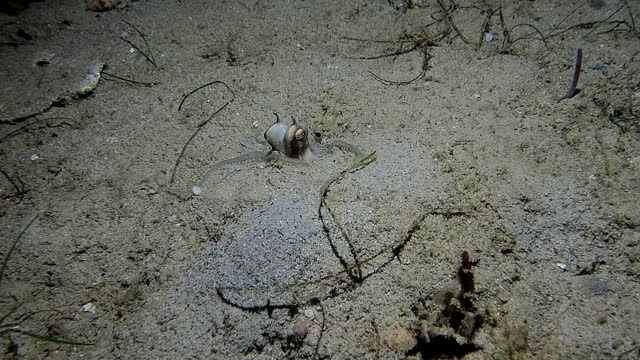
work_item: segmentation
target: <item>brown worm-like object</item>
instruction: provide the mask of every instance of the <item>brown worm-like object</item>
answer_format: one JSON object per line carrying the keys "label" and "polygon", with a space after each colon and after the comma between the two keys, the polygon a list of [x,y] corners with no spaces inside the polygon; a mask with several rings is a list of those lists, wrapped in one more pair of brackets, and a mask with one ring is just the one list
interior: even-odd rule
{"label": "brown worm-like object", "polygon": [[577,87],[581,69],[583,53],[582,48],[578,48],[576,58],[573,79],[571,85],[566,95],[558,99],[558,103],[562,100],[574,97],[580,91]]}

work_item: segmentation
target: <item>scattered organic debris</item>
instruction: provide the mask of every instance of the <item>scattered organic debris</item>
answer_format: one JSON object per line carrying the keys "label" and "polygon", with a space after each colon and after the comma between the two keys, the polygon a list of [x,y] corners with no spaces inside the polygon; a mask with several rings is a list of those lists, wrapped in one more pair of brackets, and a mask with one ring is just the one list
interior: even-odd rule
{"label": "scattered organic debris", "polygon": [[[521,26],[531,28],[533,32],[524,35],[517,39],[513,40],[505,30],[505,41],[508,49],[518,40],[528,39],[532,38],[531,36],[537,34],[547,48],[547,41],[555,37],[564,36],[566,32],[573,30],[581,30],[590,29],[588,36],[598,36],[615,32],[627,32],[632,33],[636,37],[640,36],[638,32],[633,14],[627,0],[623,0],[621,6],[601,20],[595,20],[577,23],[565,26],[562,25],[573,16],[584,4],[578,5],[563,18],[558,22],[552,25],[549,29],[545,29],[546,34],[531,24],[519,24],[511,28],[511,30]],[[605,26],[610,26],[605,31],[595,32]],[[618,16],[624,15],[623,9],[626,9],[628,18]],[[504,26],[504,18],[501,12],[501,19]],[[617,15],[618,18],[614,19]]]}
{"label": "scattered organic debris", "polygon": [[475,293],[474,268],[479,261],[471,261],[469,253],[465,250],[462,255],[462,262],[458,270],[458,279],[460,286],[460,290],[457,294],[447,293],[445,297],[444,308],[441,313],[438,323],[451,328],[469,340],[484,323],[484,315],[478,313],[477,299]]}
{"label": "scattered organic debris", "polygon": [[459,291],[447,288],[433,300],[444,307],[439,313],[433,314],[427,311],[426,299],[419,299],[423,309],[419,310],[419,304],[411,308],[422,321],[422,325],[417,337],[417,345],[406,354],[415,355],[419,353],[428,358],[436,358],[440,356],[450,356],[461,357],[472,352],[482,349],[482,347],[473,342],[473,338],[480,328],[487,323],[495,323],[486,310],[480,308],[475,290],[474,267],[479,264],[479,260],[472,261],[468,251],[463,251],[458,272]]}
{"label": "scattered organic debris", "polygon": [[[34,339],[57,344],[64,345],[83,346],[94,345],[93,343],[77,342],[64,340],[40,334],[21,328],[20,324],[30,316],[22,317],[22,321],[12,322],[4,322],[8,319],[20,308],[22,304],[18,303],[10,310],[5,314],[0,317],[0,335],[12,333],[20,335],[24,335]],[[22,237],[35,221],[39,218],[40,214],[36,214],[20,233],[13,242],[5,254],[0,265],[0,286],[8,262],[12,254]]]}
{"label": "scattered organic debris", "polygon": [[[465,43],[480,48],[485,41],[485,37],[492,24],[492,18],[498,15],[502,27],[503,35],[503,41],[502,50],[498,53],[510,53],[512,45],[518,41],[530,38],[530,34],[526,34],[513,40],[513,30],[522,27],[528,27],[533,29],[535,33],[539,34],[546,47],[546,38],[535,26],[528,24],[518,24],[509,29],[506,24],[502,6],[492,7],[488,5],[481,7],[463,7],[467,9],[477,10],[483,18],[477,40],[470,40],[454,21],[454,15],[461,7],[453,0],[438,0],[436,10],[429,15],[434,21],[422,27],[419,33],[411,34],[405,34],[396,40],[374,40],[349,37],[344,38],[345,40],[376,43],[387,43],[400,45],[398,50],[372,56],[351,57],[355,59],[371,60],[389,57],[396,57],[416,51],[422,52],[422,63],[420,73],[411,79],[404,81],[396,81],[385,79],[370,71],[371,75],[378,81],[386,85],[407,85],[425,77],[428,81],[438,81],[425,75],[431,67],[430,63],[432,56],[428,48],[439,46],[444,39],[451,36],[460,38]],[[435,26],[439,29],[435,31],[431,30],[431,36],[426,30]]]}
{"label": "scattered organic debris", "polygon": [[[413,224],[402,239],[382,249],[376,254],[366,259],[358,259],[350,238],[335,215],[331,215],[335,228],[330,228],[323,212],[333,213],[327,203],[326,197],[332,184],[341,179],[347,174],[364,168],[372,159],[355,164],[336,175],[323,186],[318,213],[323,226],[323,230],[334,254],[339,260],[343,270],[310,282],[294,284],[274,284],[263,287],[238,288],[232,286],[215,288],[219,299],[226,304],[244,311],[253,312],[265,311],[270,314],[274,311],[285,309],[293,313],[299,308],[311,305],[322,305],[322,301],[335,298],[359,286],[371,277],[382,272],[393,261],[399,258],[403,250],[421,228],[424,221],[431,216],[440,216],[446,219],[469,215],[466,211],[459,209],[441,209],[429,207]],[[386,344],[409,354],[437,354],[453,356],[459,356],[481,349],[470,340],[478,329],[485,323],[485,315],[475,308],[475,293],[461,291],[457,298],[453,292],[447,297],[445,309],[437,317],[437,324],[442,324],[442,328],[425,329],[419,330],[412,340],[405,339],[401,341],[390,335],[385,340]],[[351,261],[339,253],[333,238],[336,231],[349,245],[353,260]],[[478,261],[467,259],[463,264],[464,271],[471,271]],[[375,261],[379,264],[376,268],[365,273],[363,269],[365,265],[369,265]],[[324,329],[324,317],[322,330],[316,343],[316,356]],[[456,330],[443,324],[453,323]],[[407,350],[409,342],[415,345]],[[440,334],[439,329],[447,331]]]}
{"label": "scattered organic debris", "polygon": [[[423,3],[418,7],[429,7],[434,6],[438,9],[429,15],[436,22],[424,26],[429,27],[438,23],[446,24],[446,30],[442,33],[446,37],[452,32],[465,43],[480,48],[484,41],[484,37],[492,22],[492,18],[497,15],[502,32],[502,45],[499,54],[514,54],[514,44],[524,40],[541,41],[547,50],[549,39],[560,36],[564,36],[566,32],[573,30],[580,30],[591,29],[586,36],[598,36],[610,33],[628,32],[637,37],[640,36],[629,1],[623,0],[619,6],[608,14],[602,19],[582,22],[563,26],[584,4],[578,5],[562,19],[545,30],[529,23],[518,23],[510,27],[505,20],[509,17],[501,4],[493,7],[487,4],[483,6],[463,6],[453,0],[439,0],[435,3]],[[485,17],[480,30],[478,40],[471,40],[454,20],[454,15],[461,9],[470,9],[479,11],[479,16]],[[405,10],[415,8],[416,1],[403,1],[393,0],[395,7]],[[404,83],[389,82],[389,85],[399,85]]]}
{"label": "scattered organic debris", "polygon": [[[503,36],[502,48],[500,53],[505,54],[509,54],[513,53],[513,45],[519,41],[529,39],[542,41],[545,47],[547,47],[547,40],[545,35],[536,27],[530,24],[525,23],[517,24],[510,28],[508,26],[506,22],[503,10],[501,6],[498,12],[499,17],[502,28]],[[526,33],[517,38],[513,39],[513,32],[517,29],[522,27],[531,29],[534,32]],[[539,38],[535,37],[536,34]]]}
{"label": "scattered organic debris", "polygon": [[117,7],[121,2],[120,0],[90,0],[87,4],[86,9],[90,11],[99,12],[103,12],[111,10]]}
{"label": "scattered organic debris", "polygon": [[[324,212],[332,213],[326,198],[331,185],[343,178],[346,174],[362,169],[372,162],[374,158],[372,153],[370,157],[366,158],[337,174],[322,187],[320,204],[318,208],[318,215],[323,227],[323,231],[335,256],[343,267],[341,271],[322,277],[313,281],[295,284],[274,284],[263,287],[242,287],[226,286],[216,288],[216,292],[223,302],[234,307],[249,311],[271,311],[275,309],[287,309],[299,307],[323,300],[334,298],[358,286],[371,277],[382,272],[390,263],[399,258],[405,247],[422,227],[423,222],[430,216],[441,216],[448,219],[453,217],[468,216],[465,211],[458,209],[442,209],[430,207],[419,217],[415,220],[402,239],[384,247],[376,253],[365,259],[361,259],[357,256],[351,261],[340,253],[334,239],[336,233],[346,242],[351,254],[355,253],[352,240],[344,230],[338,230],[342,227],[336,215],[331,216],[336,228],[332,230]],[[365,272],[363,267],[374,263],[376,267]]]}
{"label": "scattered organic debris", "polygon": [[443,334],[431,333],[420,333],[417,337],[417,345],[407,353],[407,355],[414,356],[420,353],[424,359],[436,359],[444,357],[453,358],[461,358],[475,351],[481,350],[480,347],[472,343],[465,343],[461,344],[456,340],[455,336]]}
{"label": "scattered organic debris", "polygon": [[462,261],[461,265],[458,270],[458,274],[461,287],[463,293],[472,292],[475,290],[474,274],[472,267],[476,266],[479,262],[479,260],[473,261],[470,260],[470,254],[465,250],[462,254]]}
{"label": "scattered organic debris", "polygon": [[[343,178],[347,173],[351,173],[362,169],[371,163],[376,160],[375,151],[351,167],[342,171],[325,183],[321,190],[321,194],[320,203],[318,209],[318,216],[322,224],[324,233],[331,247],[333,253],[339,260],[350,280],[358,284],[364,280],[361,265],[352,242],[335,214],[327,204],[326,198],[332,184]],[[348,260],[341,256],[331,236],[331,231],[329,228],[322,212],[324,207],[329,213],[342,238],[348,245],[350,253],[354,260],[354,264],[349,264]]]}
{"label": "scattered organic debris", "polygon": [[[169,185],[173,184],[175,176],[176,170],[188,146],[198,134],[213,118],[235,100],[235,92],[223,81],[214,80],[196,88],[185,95],[183,97],[178,107],[178,111],[181,111],[182,107],[186,101],[191,95],[200,90],[209,86],[220,84],[224,86],[231,94],[231,99],[229,100],[210,115],[207,119],[200,123],[185,144],[176,160],[176,161],[171,172],[171,176],[169,181]],[[182,195],[175,193],[174,194],[182,199]]]}
{"label": "scattered organic debris", "polygon": [[11,203],[15,204],[22,201],[26,192],[25,188],[25,184],[18,178],[14,179],[8,175],[4,170],[0,170],[0,174],[10,183],[14,190],[14,194],[3,194],[4,198]]}
{"label": "scattered organic debris", "polygon": [[100,62],[96,62],[89,65],[88,70],[82,82],[78,84],[77,90],[67,92],[51,100],[45,107],[30,114],[8,120],[0,120],[0,124],[17,124],[45,113],[55,107],[63,107],[77,100],[81,100],[87,98],[92,94],[99,83],[101,78],[102,72],[106,65]]}
{"label": "scattered organic debris", "polygon": [[463,42],[467,44],[472,45],[479,46],[479,44],[476,44],[470,40],[466,38],[460,30],[453,21],[452,14],[456,10],[457,6],[454,1],[450,1],[448,6],[444,4],[443,0],[438,0],[438,3],[442,12],[444,15],[443,20],[445,20],[448,25],[453,29]]}
{"label": "scattered organic debris", "polygon": [[385,43],[396,44],[400,47],[397,50],[387,53],[371,56],[353,57],[354,59],[373,60],[388,57],[397,57],[417,51],[421,53],[423,58],[420,73],[412,79],[404,81],[398,81],[386,80],[370,71],[370,74],[378,81],[386,85],[407,85],[425,77],[427,71],[431,68],[430,63],[432,56],[428,51],[429,47],[437,46],[437,42],[448,35],[444,32],[433,38],[425,33],[419,35],[411,34],[405,34],[399,39],[394,41],[388,40],[370,40],[351,37],[344,37],[345,40],[364,42]]}
{"label": "scattered organic debris", "polygon": [[597,269],[598,266],[601,265],[606,264],[606,261],[599,256],[596,256],[596,258],[590,262],[589,263],[589,264],[580,269],[576,275],[580,276],[583,275],[590,275],[594,273]]}
{"label": "scattered organic debris", "polygon": [[122,20],[125,24],[133,28],[142,39],[145,45],[146,51],[147,52],[143,51],[131,41],[127,39],[122,38],[123,41],[127,42],[130,46],[141,54],[142,54],[144,58],[148,61],[155,67],[158,67],[154,57],[150,46],[144,34],[135,26],[125,20]]}
{"label": "scattered organic debris", "polygon": [[640,358],[640,345],[636,345],[630,348],[631,349],[626,350],[617,356],[616,359],[623,359],[623,356],[635,353],[635,359]]}
{"label": "scattered organic debris", "polygon": [[133,85],[140,85],[145,87],[149,87],[160,84],[158,83],[160,82],[144,82],[126,78],[121,76],[116,75],[112,73],[107,72],[103,70],[102,73],[102,78],[103,80],[112,81],[116,81]]}
{"label": "scattered organic debris", "polygon": [[40,119],[34,117],[34,121],[20,127],[8,133],[1,138],[0,139],[0,143],[21,133],[26,132],[30,130],[37,130],[45,128],[70,127],[73,128],[81,128],[82,126],[77,123],[74,123],[73,119],[65,117],[51,117]]}

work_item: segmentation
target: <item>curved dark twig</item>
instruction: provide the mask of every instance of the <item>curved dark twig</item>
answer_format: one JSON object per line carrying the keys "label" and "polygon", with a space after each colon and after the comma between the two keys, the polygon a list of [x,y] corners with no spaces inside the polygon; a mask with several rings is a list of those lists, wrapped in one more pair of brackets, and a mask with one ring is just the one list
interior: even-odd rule
{"label": "curved dark twig", "polygon": [[176,161],[172,170],[170,179],[169,183],[171,184],[174,182],[175,174],[176,170],[179,165],[181,160],[185,153],[186,149],[192,141],[198,134],[202,129],[205,126],[220,112],[228,106],[232,102],[235,100],[235,94],[233,91],[225,82],[216,80],[203,85],[195,89],[184,96],[179,105],[178,110],[179,112],[181,110],[182,106],[188,97],[199,90],[212,85],[217,84],[223,84],[232,95],[232,98],[214,112],[209,118],[198,125],[194,133],[190,137],[183,147]]}
{"label": "curved dark twig", "polygon": [[37,214],[25,227],[20,233],[14,241],[7,252],[4,257],[1,265],[0,266],[0,283],[1,285],[2,278],[8,261],[12,253],[19,241],[23,235],[35,221],[40,215],[41,214]]}

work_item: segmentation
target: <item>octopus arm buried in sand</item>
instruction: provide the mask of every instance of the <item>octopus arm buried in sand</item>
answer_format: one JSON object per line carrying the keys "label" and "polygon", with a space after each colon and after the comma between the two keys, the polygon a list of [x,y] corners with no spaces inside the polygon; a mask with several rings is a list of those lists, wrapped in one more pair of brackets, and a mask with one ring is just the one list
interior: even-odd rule
{"label": "octopus arm buried in sand", "polygon": [[[206,183],[214,170],[226,165],[238,164],[250,161],[261,161],[282,160],[286,162],[299,163],[305,164],[312,160],[337,148],[353,153],[358,159],[368,156],[356,147],[343,141],[338,140],[328,144],[322,144],[317,138],[312,141],[309,138],[309,131],[296,121],[292,115],[292,124],[282,120],[275,112],[276,122],[267,129],[264,134],[265,139],[271,147],[270,151],[266,153],[258,151],[245,154],[241,156],[219,162],[215,164],[210,168],[200,182],[201,186]],[[194,185],[191,192],[195,195],[199,195],[202,191],[200,186]]]}

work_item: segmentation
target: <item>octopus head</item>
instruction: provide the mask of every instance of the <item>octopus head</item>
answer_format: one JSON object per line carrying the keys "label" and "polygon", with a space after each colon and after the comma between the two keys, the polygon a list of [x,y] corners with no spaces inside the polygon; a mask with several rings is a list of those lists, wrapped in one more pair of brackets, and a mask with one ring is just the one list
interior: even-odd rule
{"label": "octopus head", "polygon": [[265,138],[272,148],[272,151],[277,151],[288,157],[300,159],[306,155],[309,149],[308,131],[292,117],[293,123],[291,125],[281,120],[276,113],[277,122],[270,127],[264,134]]}

